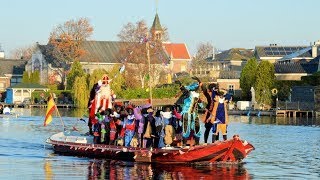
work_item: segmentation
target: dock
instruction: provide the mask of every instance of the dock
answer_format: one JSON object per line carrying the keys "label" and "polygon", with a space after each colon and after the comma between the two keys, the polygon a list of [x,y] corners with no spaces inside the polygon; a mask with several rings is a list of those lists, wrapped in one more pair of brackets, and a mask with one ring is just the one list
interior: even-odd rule
{"label": "dock", "polygon": [[314,115],[314,111],[302,110],[277,110],[276,112],[276,116],[283,117],[313,117]]}

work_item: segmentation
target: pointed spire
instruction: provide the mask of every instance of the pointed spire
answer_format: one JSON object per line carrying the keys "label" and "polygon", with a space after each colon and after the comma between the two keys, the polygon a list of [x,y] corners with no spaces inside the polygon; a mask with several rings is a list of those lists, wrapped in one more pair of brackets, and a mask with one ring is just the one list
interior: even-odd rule
{"label": "pointed spire", "polygon": [[159,18],[158,13],[156,13],[153,23],[152,28],[151,26],[151,30],[156,31],[163,31],[162,27],[161,26]]}

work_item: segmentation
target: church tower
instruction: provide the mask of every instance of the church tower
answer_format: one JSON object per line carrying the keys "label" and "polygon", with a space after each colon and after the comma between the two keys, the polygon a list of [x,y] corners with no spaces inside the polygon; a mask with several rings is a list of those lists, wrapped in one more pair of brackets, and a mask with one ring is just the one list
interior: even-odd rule
{"label": "church tower", "polygon": [[163,31],[163,30],[161,26],[159,18],[158,13],[156,13],[153,23],[152,27],[151,28],[152,39],[155,40],[157,40],[162,41]]}

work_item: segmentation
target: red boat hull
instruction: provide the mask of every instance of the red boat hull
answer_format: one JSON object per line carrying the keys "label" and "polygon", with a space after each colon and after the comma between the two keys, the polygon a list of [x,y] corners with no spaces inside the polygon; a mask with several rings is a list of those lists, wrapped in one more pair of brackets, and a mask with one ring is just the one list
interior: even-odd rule
{"label": "red boat hull", "polygon": [[238,162],[245,158],[254,148],[251,144],[236,138],[229,140],[221,142],[219,141],[212,144],[195,146],[187,148],[153,148],[155,149],[129,147],[109,145],[99,144],[95,144],[72,142],[62,141],[50,138],[47,142],[52,145],[55,152],[62,154],[88,157],[112,159],[128,161],[147,162],[170,163],[202,162],[204,161],[215,162]]}

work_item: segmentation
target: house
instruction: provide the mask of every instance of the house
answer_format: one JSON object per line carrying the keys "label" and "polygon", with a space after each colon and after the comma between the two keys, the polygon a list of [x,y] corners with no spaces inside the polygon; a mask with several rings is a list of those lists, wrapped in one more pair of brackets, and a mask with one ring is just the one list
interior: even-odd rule
{"label": "house", "polygon": [[311,75],[319,70],[319,55],[320,51],[319,44],[320,46],[320,41],[316,41],[313,45],[309,46],[279,46],[276,44],[270,44],[270,46],[255,46],[255,57],[259,60],[266,60],[274,64],[275,68],[275,75],[277,80],[301,80],[301,77]]}
{"label": "house", "polygon": [[26,60],[18,59],[1,59],[0,57],[0,92],[4,92],[9,86],[12,86],[22,82],[22,76],[25,69]]}
{"label": "house", "polygon": [[170,61],[169,68],[172,75],[181,72],[187,72],[189,71],[188,67],[191,61],[191,58],[187,48],[186,44],[182,43],[175,43],[163,42],[162,44],[166,52],[170,59]]}
{"label": "house", "polygon": [[285,62],[299,62],[302,60],[308,62],[317,57],[320,52],[319,46],[320,44],[319,40],[312,45],[310,46],[279,46],[276,44],[271,44],[268,46],[257,46],[256,45],[254,54],[257,60],[266,60],[270,62],[270,63]]}
{"label": "house", "polygon": [[240,97],[240,93],[235,93],[240,91],[240,76],[242,69],[246,63],[249,59],[253,58],[254,51],[252,49],[236,48],[231,48],[231,49],[223,51],[219,53],[205,59],[206,63],[202,66],[198,67],[198,68],[193,70],[193,75],[200,77],[209,77],[209,81],[218,83],[220,88],[227,89],[231,93]]}
{"label": "house", "polygon": [[205,76],[209,76],[213,78],[215,80],[218,78],[228,79],[231,78],[240,78],[240,74],[244,66],[249,59],[253,58],[253,50],[251,49],[237,48],[231,48],[231,49],[223,51],[219,53],[209,57],[205,59],[206,63],[198,68],[193,70],[193,75],[200,76],[198,77]]}
{"label": "house", "polygon": [[308,62],[294,62],[280,63],[276,63],[274,64],[275,70],[275,75],[277,80],[291,80],[300,81],[302,76],[309,76],[319,71],[319,62],[320,58],[319,56]]}
{"label": "house", "polygon": [[248,60],[249,60],[254,57],[253,56],[254,51],[252,49],[236,48],[232,48],[230,49],[222,52],[215,55],[215,57],[212,61],[220,62],[223,70],[220,74],[219,78],[227,78],[229,77],[240,78],[240,76],[242,69]]}
{"label": "house", "polygon": [[7,88],[5,103],[12,104],[18,104],[22,103],[26,98],[31,99],[31,96],[32,92],[36,91],[45,92],[49,91],[49,88],[46,87],[38,84],[23,83],[19,83],[19,84],[14,85]]}

